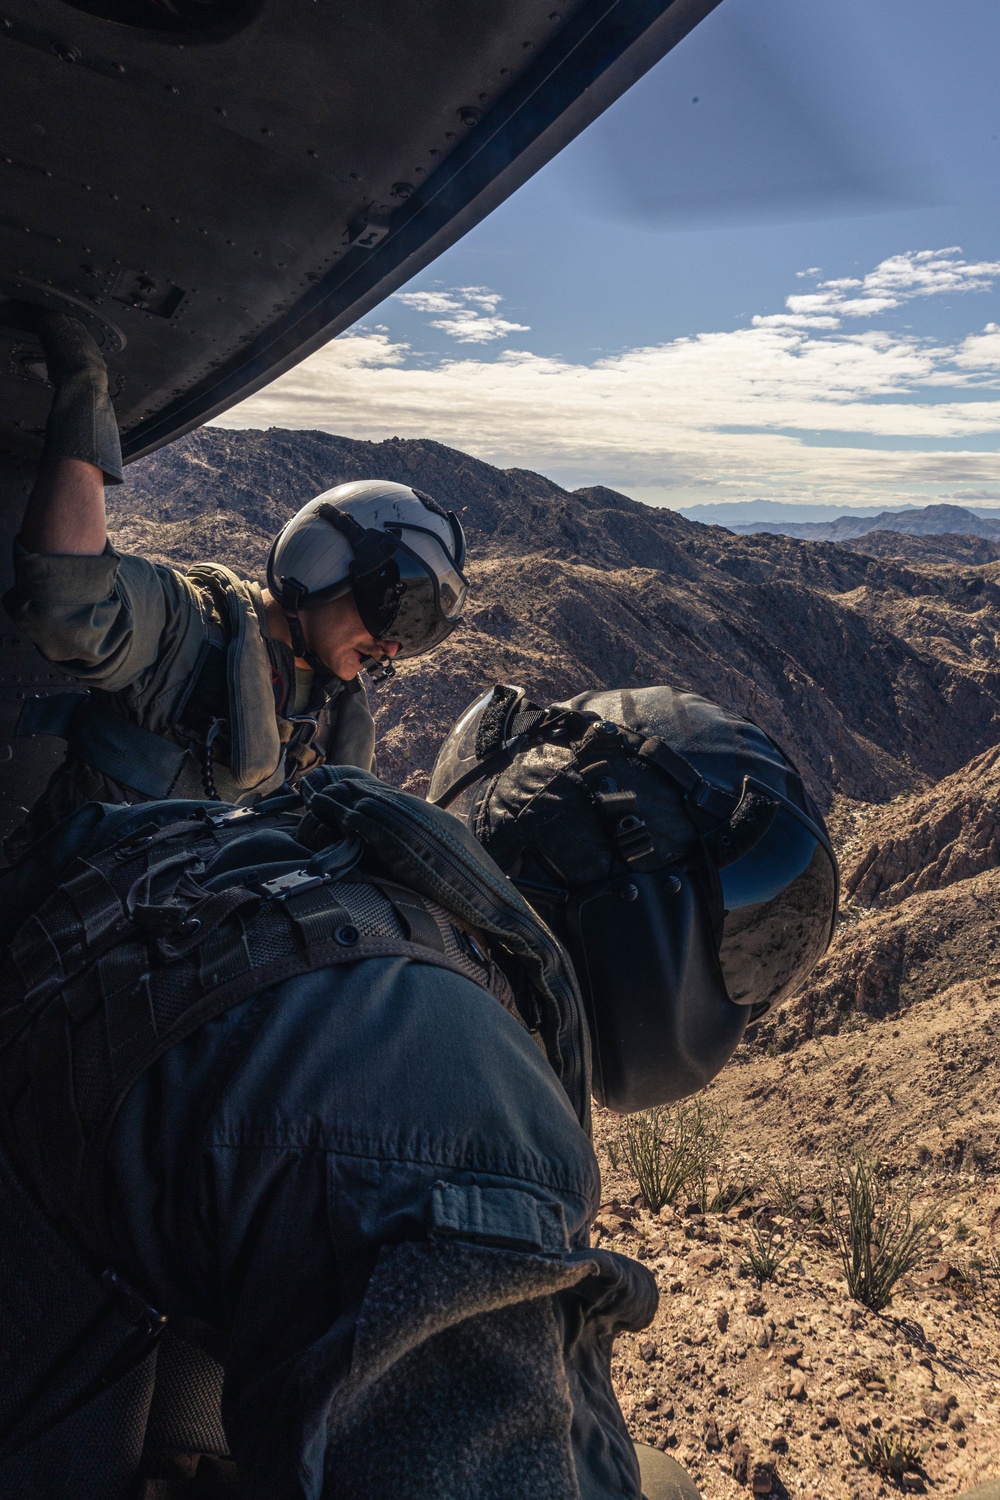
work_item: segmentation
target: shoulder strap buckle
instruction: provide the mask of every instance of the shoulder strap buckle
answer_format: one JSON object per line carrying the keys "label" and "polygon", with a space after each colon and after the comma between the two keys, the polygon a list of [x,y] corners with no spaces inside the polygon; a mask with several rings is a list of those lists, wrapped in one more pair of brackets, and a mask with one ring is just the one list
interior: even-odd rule
{"label": "shoulder strap buckle", "polygon": [[206,824],[213,828],[221,828],[250,819],[255,819],[261,815],[256,808],[247,806],[232,807],[224,811],[213,812],[206,808],[201,809],[201,814]]}
{"label": "shoulder strap buckle", "polygon": [[304,869],[299,869],[271,879],[255,883],[253,889],[267,900],[283,901],[294,895],[298,895],[317,887],[330,883],[330,876],[312,873]]}

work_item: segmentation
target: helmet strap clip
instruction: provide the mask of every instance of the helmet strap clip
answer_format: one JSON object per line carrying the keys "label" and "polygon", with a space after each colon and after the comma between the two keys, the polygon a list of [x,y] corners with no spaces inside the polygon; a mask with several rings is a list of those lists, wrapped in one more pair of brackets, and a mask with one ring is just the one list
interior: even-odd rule
{"label": "helmet strap clip", "polygon": [[364,659],[363,666],[365,671],[376,686],[386,683],[395,676],[396,670],[391,658],[386,655],[380,658],[368,657]]}
{"label": "helmet strap clip", "polygon": [[656,869],[660,864],[646,821],[640,816],[637,796],[633,791],[620,789],[611,774],[611,768],[607,761],[594,761],[581,769],[580,775],[609,832],[614,847],[630,871],[641,873]]}
{"label": "helmet strap clip", "polygon": [[299,612],[301,601],[307,592],[303,585],[293,578],[284,581],[278,601],[289,628],[291,647],[294,655],[297,659],[304,660],[313,671],[324,672],[326,668],[320,659],[307,645],[302,628]]}

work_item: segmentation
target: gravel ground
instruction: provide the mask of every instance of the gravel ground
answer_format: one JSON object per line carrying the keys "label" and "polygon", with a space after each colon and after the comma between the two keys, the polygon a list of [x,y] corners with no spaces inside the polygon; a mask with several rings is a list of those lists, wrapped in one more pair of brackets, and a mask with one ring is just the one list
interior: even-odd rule
{"label": "gravel ground", "polygon": [[[595,1132],[605,1177],[605,1200],[594,1231],[598,1244],[643,1260],[655,1273],[662,1299],[652,1327],[617,1341],[613,1377],[634,1438],[668,1450],[684,1464],[709,1500],[751,1493],[872,1499],[905,1490],[953,1497],[1000,1472],[1000,1286],[973,1269],[994,1247],[993,1231],[1000,1218],[1000,1192],[994,1179],[951,1173],[922,1178],[916,1208],[934,1214],[930,1241],[918,1266],[900,1282],[890,1305],[880,1316],[850,1299],[820,1187],[787,1212],[764,1191],[724,1212],[703,1214],[680,1200],[652,1215],[644,1206],[634,1179],[608,1162],[620,1123],[602,1111]],[[893,1479],[867,1464],[864,1453],[896,1432],[917,1451],[917,1468]],[[756,1227],[785,1256],[773,1279],[759,1283],[745,1265]],[[801,1168],[801,1158],[782,1161],[773,1132],[763,1128],[754,1161],[769,1163],[788,1183]],[[751,1083],[752,1066],[738,1070],[742,1087]]]}

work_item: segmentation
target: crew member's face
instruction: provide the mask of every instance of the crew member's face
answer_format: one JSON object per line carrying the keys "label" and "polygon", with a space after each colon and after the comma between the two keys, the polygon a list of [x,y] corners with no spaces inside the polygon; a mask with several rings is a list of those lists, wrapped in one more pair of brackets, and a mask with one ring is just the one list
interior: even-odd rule
{"label": "crew member's face", "polygon": [[352,594],[348,593],[326,603],[309,608],[301,613],[300,621],[307,643],[312,651],[334,675],[346,681],[353,679],[361,669],[365,658],[393,657],[399,649],[397,642],[377,640],[370,635],[362,622]]}

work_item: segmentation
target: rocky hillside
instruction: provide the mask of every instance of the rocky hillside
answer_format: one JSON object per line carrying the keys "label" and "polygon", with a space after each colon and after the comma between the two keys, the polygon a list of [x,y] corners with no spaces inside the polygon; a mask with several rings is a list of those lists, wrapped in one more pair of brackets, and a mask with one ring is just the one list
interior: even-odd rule
{"label": "rocky hillside", "polygon": [[[708,1213],[690,1190],[655,1213],[636,1192],[638,1180],[622,1161],[623,1122],[600,1112],[595,1126],[604,1164],[605,1202],[598,1219],[602,1244],[646,1261],[662,1293],[655,1324],[616,1345],[615,1383],[636,1436],[675,1453],[711,1500],[736,1500],[748,1487],[809,1500],[883,1500],[899,1490],[953,1497],[1000,1474],[1000,1270],[1000,749],[995,747],[928,791],[876,806],[835,806],[847,897],[840,932],[807,991],[763,1025],[701,1098],[708,1124],[728,1117],[731,1124],[710,1158],[709,1186],[731,1200]],[[921,1252],[880,1314],[852,1298],[841,1258],[831,1188],[859,1148],[884,1172],[879,1195],[915,1193],[913,1213],[928,1220]],[[767,1280],[756,1280],[752,1256],[765,1250],[776,1263]],[[908,1453],[912,1466],[894,1475],[891,1465]]]}
{"label": "rocky hillside", "polygon": [[875,801],[930,784],[1000,739],[1000,580],[981,567],[938,568],[770,535],[740,536],[644,506],[603,487],[568,493],[536,473],[498,469],[430,441],[353,442],[321,433],[237,432],[209,427],[132,466],[114,497],[113,523],[119,545],[183,563],[210,555],[260,577],[270,537],[290,514],[315,493],[343,479],[383,476],[415,484],[460,511],[469,534],[473,591],[466,624],[433,659],[404,665],[393,687],[380,691],[377,710],[385,774],[419,791],[441,734],[465,702],[496,678],[514,676],[548,699],[594,686],[670,682],[720,699],[763,723],[804,767],[820,797]]}
{"label": "rocky hillside", "polygon": [[[787,1051],[809,1037],[838,1031],[846,1017],[892,1017],[964,983],[1000,988],[1000,748],[994,747],[924,793],[897,798],[886,806],[837,807],[843,882],[840,929],[828,955],[815,970],[807,991],[765,1023],[761,1034],[770,1050]],[[980,1048],[961,1054],[969,1060],[962,1073],[981,1073],[985,1066],[993,1069],[994,1096],[1000,1098],[996,1048]],[[996,1170],[1000,1170],[1000,1147],[991,1126],[975,1149]]]}
{"label": "rocky hillside", "polygon": [[839,545],[875,557],[890,558],[915,563],[934,563],[980,565],[1000,559],[1000,540],[957,533],[946,533],[911,536],[902,532],[871,531],[860,537],[841,540]]}

